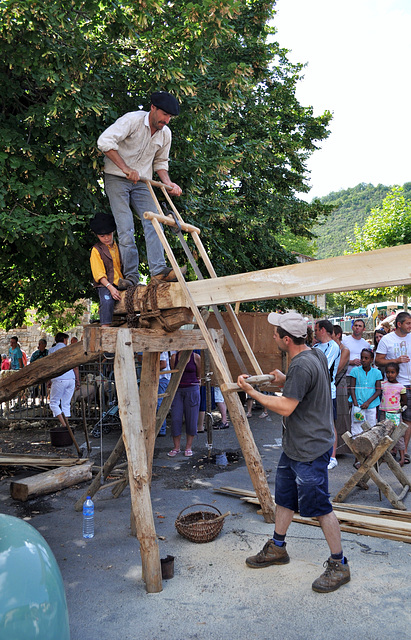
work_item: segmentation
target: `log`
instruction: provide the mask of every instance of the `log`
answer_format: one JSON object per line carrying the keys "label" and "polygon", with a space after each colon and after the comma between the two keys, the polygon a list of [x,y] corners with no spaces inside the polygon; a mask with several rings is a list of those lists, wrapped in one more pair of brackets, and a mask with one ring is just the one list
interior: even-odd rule
{"label": "log", "polygon": [[151,504],[146,452],[135,366],[131,330],[120,328],[117,332],[114,367],[118,400],[123,433],[123,439],[127,454],[133,519],[135,523],[139,542],[142,562],[142,572],[148,593],[156,593],[162,590],[161,563]]}
{"label": "log", "polygon": [[[177,308],[187,308],[186,304],[179,285],[175,286],[173,283],[161,282],[156,289],[156,304],[159,309],[163,310]],[[133,307],[136,312],[143,310],[143,302],[146,296],[147,286],[138,286],[133,293]],[[116,303],[114,310],[114,315],[127,315],[126,300],[127,291],[120,291],[121,300]],[[152,309],[150,296],[147,296],[147,308]]]}
{"label": "log", "polygon": [[[167,332],[159,329],[131,329],[130,333],[133,344],[133,350],[135,353],[148,351],[159,352],[170,350],[204,349],[208,347],[200,330],[178,330],[172,333]],[[102,327],[93,325],[89,325],[84,328],[84,345],[88,353],[99,354],[104,351],[115,352],[118,327]]]}
{"label": "log", "polygon": [[97,360],[100,354],[96,353],[87,353],[84,348],[83,341],[79,341],[43,358],[42,358],[22,369],[15,372],[11,375],[0,378],[0,402],[4,402],[16,396],[19,392],[28,387],[50,379],[59,375],[75,367]]}
{"label": "log", "polygon": [[48,494],[87,480],[92,479],[92,473],[91,469],[93,465],[92,460],[84,464],[70,467],[61,467],[20,480],[11,482],[10,487],[11,497],[16,500],[25,501],[30,497]]}
{"label": "log", "polygon": [[395,431],[395,424],[387,419],[368,430],[352,438],[351,445],[354,452],[365,458],[366,458],[370,455],[385,436],[389,436]]}
{"label": "log", "polygon": [[173,332],[185,325],[193,323],[193,315],[190,309],[186,307],[178,307],[180,308],[162,310],[161,315],[161,319],[156,317],[149,318],[150,329],[164,329],[168,332]]}

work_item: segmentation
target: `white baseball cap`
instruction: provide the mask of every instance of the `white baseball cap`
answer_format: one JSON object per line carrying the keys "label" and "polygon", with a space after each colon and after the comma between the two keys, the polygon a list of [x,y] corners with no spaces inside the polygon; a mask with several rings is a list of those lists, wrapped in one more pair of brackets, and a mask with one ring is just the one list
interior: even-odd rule
{"label": "white baseball cap", "polygon": [[294,312],[290,312],[282,314],[273,312],[268,315],[268,322],[273,325],[280,327],[296,338],[305,338],[307,335],[307,321],[298,313]]}

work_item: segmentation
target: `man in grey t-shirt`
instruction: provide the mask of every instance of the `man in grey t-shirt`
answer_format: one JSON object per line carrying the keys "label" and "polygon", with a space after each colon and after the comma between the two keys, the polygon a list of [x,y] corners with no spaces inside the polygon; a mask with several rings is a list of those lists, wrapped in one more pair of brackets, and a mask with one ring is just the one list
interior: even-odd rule
{"label": "man in grey t-shirt", "polygon": [[327,467],[329,463],[334,439],[331,393],[327,360],[322,351],[306,347],[307,323],[299,313],[291,312],[284,314],[269,313],[268,320],[274,327],[274,339],[280,350],[288,354],[291,360],[287,375],[277,370],[271,372],[275,379],[283,388],[283,396],[267,396],[255,390],[246,380],[248,375],[238,376],[238,385],[251,397],[267,408],[283,416],[283,452],[278,463],[275,490],[276,511],[274,537],[267,542],[259,553],[246,559],[246,564],[253,568],[261,568],[276,564],[284,564],[290,562],[284,539],[295,512],[299,511],[302,517],[317,517],[330,549],[331,555],[326,564],[326,571],[312,583],[313,590],[320,592],[334,591],[350,580],[350,569],[342,551],[340,527],[329,500]]}

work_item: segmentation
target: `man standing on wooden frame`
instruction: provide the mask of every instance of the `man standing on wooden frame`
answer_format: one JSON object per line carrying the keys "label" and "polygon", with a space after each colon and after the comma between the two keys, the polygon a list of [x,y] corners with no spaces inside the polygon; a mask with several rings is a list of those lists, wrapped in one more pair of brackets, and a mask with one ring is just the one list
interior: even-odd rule
{"label": "man standing on wooden frame", "polygon": [[[173,269],[166,266],[163,247],[151,221],[144,218],[144,212],[149,211],[156,212],[156,206],[146,184],[139,179],[152,179],[153,171],[157,173],[163,183],[170,187],[169,195],[180,196],[183,191],[176,183],[172,182],[168,173],[169,154],[172,138],[171,131],[168,125],[172,117],[177,116],[181,110],[176,98],[167,92],[157,91],[152,94],[150,111],[137,111],[126,113],[104,131],[98,139],[98,147],[105,155],[104,178],[105,188],[116,224],[124,277],[119,279],[118,289],[122,290],[139,283],[139,256],[134,237],[135,232],[133,210],[138,214],[144,229],[148,263],[151,276],[159,280],[178,281]],[[186,266],[180,270],[185,274]]]}
{"label": "man standing on wooden frame", "polygon": [[276,382],[283,386],[283,396],[267,396],[257,391],[246,382],[247,375],[238,376],[238,385],[249,395],[265,407],[283,416],[283,452],[278,463],[275,487],[276,508],[274,537],[267,542],[259,553],[246,559],[246,564],[253,568],[262,568],[277,564],[287,564],[290,560],[286,548],[285,536],[296,511],[303,517],[317,517],[329,547],[331,555],[326,562],[324,573],[312,583],[313,591],[328,592],[334,591],[350,580],[350,569],[342,550],[340,528],[329,498],[328,485],[328,470],[334,439],[333,411],[327,359],[319,349],[311,349],[306,346],[307,323],[299,313],[291,312],[285,314],[269,313],[268,320],[274,327],[274,339],[280,350],[288,354],[291,360],[287,375],[277,370],[272,372]]}

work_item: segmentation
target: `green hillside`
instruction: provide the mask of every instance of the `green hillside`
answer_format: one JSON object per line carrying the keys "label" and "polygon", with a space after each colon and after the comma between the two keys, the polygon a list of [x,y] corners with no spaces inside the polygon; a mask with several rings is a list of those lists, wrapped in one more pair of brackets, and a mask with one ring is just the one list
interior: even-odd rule
{"label": "green hillside", "polygon": [[[370,214],[372,209],[381,205],[382,201],[386,196],[391,187],[380,185],[375,187],[371,184],[362,183],[353,188],[332,193],[319,199],[322,203],[333,204],[338,208],[321,223],[314,226],[313,231],[317,236],[316,242],[317,250],[315,257],[319,259],[341,255],[348,247],[346,240],[347,236],[352,238],[355,224],[361,225]],[[411,182],[404,183],[404,197],[411,200]]]}

